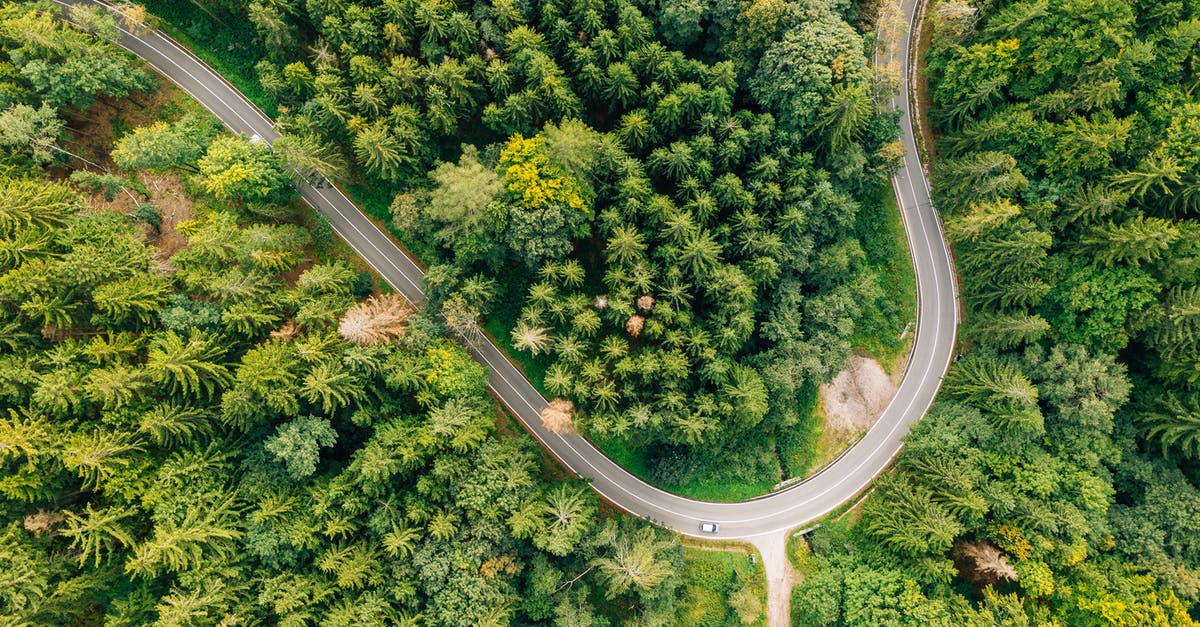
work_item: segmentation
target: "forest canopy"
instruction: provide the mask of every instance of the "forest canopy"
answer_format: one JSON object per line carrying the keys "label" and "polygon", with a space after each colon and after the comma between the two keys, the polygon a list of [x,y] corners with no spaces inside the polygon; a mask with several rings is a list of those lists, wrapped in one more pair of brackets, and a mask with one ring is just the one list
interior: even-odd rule
{"label": "forest canopy", "polygon": [[[691,568],[668,533],[608,512],[581,482],[559,479],[487,394],[483,371],[451,337],[471,342],[486,315],[510,322],[502,339],[545,368],[544,387],[581,407],[577,425],[590,435],[647,443],[662,451],[651,474],[679,479],[717,466],[748,477],[769,474],[767,445],[800,421],[805,391],[837,370],[857,331],[888,308],[855,225],[895,159],[896,118],[877,112],[889,82],[869,69],[870,41],[855,32],[859,8],[848,3],[612,2],[251,2],[226,1],[213,10],[245,11],[260,37],[259,79],[279,104],[286,137],[274,149],[223,133],[209,117],[169,104],[134,129],[115,123],[89,148],[96,121],[153,105],[153,75],[113,46],[114,18],[101,11],[13,3],[0,8],[0,490],[0,613],[33,623],[187,623],[676,624]],[[1197,42],[1196,3],[1143,0],[949,0],[929,10],[933,191],[958,261],[964,306],[963,348],[934,407],[864,505],[808,534],[796,555],[806,574],[792,607],[797,624],[1193,624],[1200,596],[1197,335]],[[290,177],[333,172],[384,191],[392,224],[430,251],[427,307],[414,309],[337,253],[328,225],[298,210]],[[714,624],[753,623],[755,590],[736,575],[715,585],[736,601]],[[182,218],[162,194],[164,184],[191,207]],[[523,303],[498,297],[517,286]]]}
{"label": "forest canopy", "polygon": [[[598,497],[581,481],[562,478],[488,394],[484,370],[453,340],[433,309],[416,310],[398,295],[374,290],[374,278],[336,246],[330,226],[295,202],[293,154],[225,133],[179,91],[163,88],[138,61],[113,46],[114,18],[102,9],[63,11],[48,5],[8,4],[0,7],[0,135],[6,146],[0,157],[0,616],[14,624],[272,624],[289,625],[672,624],[684,591],[684,554],[675,537],[642,521],[600,510]],[[83,57],[104,75],[58,74],[48,83],[33,69]],[[514,155],[514,168],[532,162],[544,182],[561,176],[531,150]],[[713,616],[740,622],[735,610],[722,606]],[[747,588],[744,582],[720,582],[729,594]]]}
{"label": "forest canopy", "polygon": [[[697,472],[688,455],[727,457],[706,470],[770,484],[782,477],[767,441],[806,418],[803,398],[844,366],[860,323],[888,307],[854,230],[857,212],[895,165],[896,117],[882,113],[880,80],[870,69],[871,44],[846,21],[857,18],[857,6],[819,2],[487,1],[392,0],[352,3],[280,1],[250,3],[247,9],[267,53],[257,67],[262,84],[286,109],[281,121],[292,133],[325,137],[354,159],[368,181],[398,193],[391,207],[393,223],[408,239],[429,245],[436,276],[461,277],[434,285],[430,299],[446,298],[447,316],[459,320],[501,318],[500,340],[530,364],[546,393],[573,401],[583,433],[655,450],[655,475],[685,480]],[[448,299],[467,277],[500,280],[503,293],[520,292],[523,306],[505,298]],[[890,321],[869,332],[896,338],[904,325]]]}
{"label": "forest canopy", "polygon": [[1197,150],[1200,8],[1195,2],[1034,0],[979,2],[944,0],[929,7],[933,38],[926,62],[935,133],[932,190],[954,248],[966,311],[962,334],[967,354],[952,365],[933,411],[914,428],[892,474],[879,481],[856,526],[836,523],[810,536],[814,573],[797,591],[795,622],[822,625],[934,624],[1193,625],[1200,605],[1200,533],[1195,512],[1200,500],[1199,393],[1200,249],[1200,154]]}

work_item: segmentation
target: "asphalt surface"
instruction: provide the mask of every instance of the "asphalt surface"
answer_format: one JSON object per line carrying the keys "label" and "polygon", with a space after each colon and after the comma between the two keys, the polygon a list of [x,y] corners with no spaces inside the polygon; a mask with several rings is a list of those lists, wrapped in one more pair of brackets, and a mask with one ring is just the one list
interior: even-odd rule
{"label": "asphalt surface", "polygon": [[[818,474],[785,490],[745,502],[717,503],[693,500],[663,491],[628,473],[581,436],[552,434],[541,425],[540,412],[548,403],[498,348],[488,341],[472,348],[475,357],[489,369],[489,382],[494,393],[553,454],[575,473],[591,481],[592,487],[605,498],[625,510],[690,536],[730,539],[758,539],[801,526],[820,517],[861,493],[898,453],[909,427],[923,416],[933,400],[953,355],[958,320],[955,283],[950,255],[919,159],[909,116],[908,80],[894,103],[903,112],[901,140],[908,154],[893,181],[917,275],[918,313],[913,352],[896,395],[877,422],[858,443]],[[270,120],[235,88],[178,43],[158,33],[134,34],[124,29],[120,43],[198,101],[234,132],[255,135],[270,143],[278,137]],[[330,184],[300,186],[303,200],[328,218],[334,230],[394,288],[414,303],[422,301],[421,269],[339,190]],[[911,26],[915,10],[915,0],[903,0],[903,15]],[[719,522],[719,534],[702,534],[698,528],[701,522]],[[909,27],[896,50],[908,50]],[[102,4],[92,0],[55,0],[61,4],[85,3]],[[909,76],[907,55],[902,55],[902,76]]]}

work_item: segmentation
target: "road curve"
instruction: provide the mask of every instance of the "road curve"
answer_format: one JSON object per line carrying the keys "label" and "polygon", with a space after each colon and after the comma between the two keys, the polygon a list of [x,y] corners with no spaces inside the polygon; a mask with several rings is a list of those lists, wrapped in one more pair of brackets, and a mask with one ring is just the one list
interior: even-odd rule
{"label": "road curve", "polygon": [[[817,475],[781,491],[740,503],[717,503],[692,500],[660,490],[623,470],[583,437],[551,433],[541,425],[540,411],[548,402],[489,340],[471,349],[475,357],[488,368],[490,388],[535,437],[572,471],[587,479],[600,495],[623,509],[685,534],[698,536],[701,521],[720,522],[720,534],[706,536],[735,539],[762,537],[791,529],[821,517],[863,491],[901,449],[903,435],[930,407],[953,355],[958,319],[956,288],[951,258],[918,156],[910,116],[908,79],[892,104],[901,110],[901,139],[907,154],[893,182],[917,276],[917,331],[907,369],[896,395],[867,435]],[[120,45],[136,55],[199,102],[234,132],[255,135],[271,143],[279,136],[269,118],[219,75],[175,41],[156,32],[135,34],[123,28]],[[303,200],[328,218],[334,230],[395,289],[414,303],[422,300],[420,268],[364,215],[338,188],[326,185],[299,187]],[[902,13],[910,28],[904,29],[903,40],[891,46],[904,77],[909,77],[909,40],[918,0],[902,0]],[[63,5],[86,3],[107,6],[96,0],[54,0]]]}

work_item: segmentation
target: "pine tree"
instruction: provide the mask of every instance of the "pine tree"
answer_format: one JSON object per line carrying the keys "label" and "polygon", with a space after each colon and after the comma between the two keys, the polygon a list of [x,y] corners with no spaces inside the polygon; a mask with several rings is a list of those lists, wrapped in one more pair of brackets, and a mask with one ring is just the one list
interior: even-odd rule
{"label": "pine tree", "polygon": [[117,410],[135,403],[146,390],[149,385],[144,371],[121,364],[117,364],[106,368],[95,369],[88,373],[85,389],[88,398],[108,410]]}
{"label": "pine tree", "polygon": [[549,351],[553,341],[553,337],[547,328],[534,325],[522,319],[513,330],[511,334],[514,347],[520,350],[525,350],[536,356]]}
{"label": "pine tree", "polygon": [[554,555],[566,556],[574,552],[581,541],[589,535],[596,510],[593,501],[583,488],[561,483],[548,494],[542,504],[542,528],[534,537],[534,545]]}
{"label": "pine tree", "polygon": [[1008,223],[1012,219],[1020,215],[1020,208],[1007,199],[997,199],[989,201],[983,201],[971,204],[967,212],[948,221],[947,230],[952,240],[957,242],[970,241],[976,241],[981,237]]}
{"label": "pine tree", "polygon": [[[40,165],[52,162],[63,150],[57,145],[63,134],[65,122],[58,118],[56,109],[46,102],[38,109],[25,104],[18,103],[0,112],[0,146],[14,154],[26,153],[33,162]],[[3,219],[5,214],[0,211],[0,225],[4,224]]]}
{"label": "pine tree", "polygon": [[950,549],[954,540],[965,531],[965,527],[946,508],[935,501],[931,492],[923,487],[915,485],[898,475],[889,475],[877,481],[875,488],[878,497],[868,501],[863,513],[863,523],[867,531],[883,543],[902,553],[912,557],[944,554]]}
{"label": "pine tree", "polygon": [[120,325],[132,319],[141,324],[147,324],[156,319],[159,310],[165,301],[170,289],[166,282],[151,274],[136,274],[127,279],[101,285],[92,292],[92,300],[100,315],[100,321],[113,325]]}
{"label": "pine tree", "polygon": [[224,357],[225,350],[218,337],[202,331],[193,330],[186,338],[171,330],[158,336],[147,354],[146,371],[152,380],[164,385],[173,393],[196,397],[212,397],[218,390],[232,382],[233,378],[228,369],[221,361]]}
{"label": "pine tree", "polygon": [[965,295],[965,299],[977,310],[1007,310],[1021,308],[1035,308],[1050,291],[1050,285],[1040,278],[1028,277],[1005,283],[996,283],[972,280],[970,293]]}
{"label": "pine tree", "polygon": [[560,362],[557,362],[548,367],[544,382],[548,390],[555,396],[567,396],[571,395],[575,387],[575,383],[573,375],[566,365]]}
{"label": "pine tree", "polygon": [[834,153],[839,153],[846,150],[864,134],[874,113],[874,109],[865,86],[848,86],[842,83],[834,86],[826,107],[819,115],[817,124],[814,128],[820,131],[822,135],[828,138],[830,151]]}
{"label": "pine tree", "polygon": [[377,122],[358,131],[354,140],[354,150],[359,161],[371,172],[385,180],[398,180],[409,161],[404,157],[404,148],[383,122]]}
{"label": "pine tree", "polygon": [[163,571],[178,572],[195,568],[212,559],[225,559],[231,556],[236,548],[235,542],[242,534],[238,527],[237,520],[240,513],[233,494],[228,494],[207,503],[202,507],[189,507],[179,522],[169,519],[155,525],[153,536],[135,548],[133,557],[125,563],[125,571],[136,577],[152,578]]}
{"label": "pine tree", "polygon": [[722,394],[731,400],[738,428],[747,428],[755,426],[764,418],[769,408],[768,401],[768,393],[759,373],[750,367],[738,364],[731,368],[728,381],[722,388]]}
{"label": "pine tree", "polygon": [[1144,263],[1157,261],[1169,252],[1173,243],[1181,237],[1179,229],[1169,220],[1139,215],[1121,224],[1110,222],[1106,225],[1094,227],[1080,239],[1081,244],[1092,252],[1098,262],[1106,266],[1112,266],[1116,264],[1128,264],[1139,267]]}
{"label": "pine tree", "polygon": [[646,250],[646,246],[641,234],[636,228],[625,226],[618,226],[613,232],[613,236],[607,241],[606,256],[610,264],[614,264],[630,266],[642,259]]}
{"label": "pine tree", "polygon": [[483,444],[490,432],[489,426],[475,403],[471,401],[455,398],[447,401],[429,412],[429,427],[431,434],[440,440],[449,444],[450,448],[459,453],[465,453],[475,450]]}
{"label": "pine tree", "polygon": [[138,423],[138,432],[146,434],[157,446],[168,446],[199,441],[211,434],[211,415],[207,410],[168,402],[155,406],[141,414]]}
{"label": "pine tree", "polygon": [[679,254],[680,264],[688,269],[692,276],[702,280],[720,261],[720,256],[722,252],[722,247],[708,231],[700,231],[690,236],[682,245]]}
{"label": "pine tree", "polygon": [[271,303],[248,300],[244,300],[227,305],[221,312],[221,322],[226,328],[247,338],[262,337],[265,331],[276,328],[282,320],[280,314],[276,311]]}
{"label": "pine tree", "polygon": [[1192,458],[1200,458],[1200,404],[1195,397],[1182,397],[1168,393],[1156,403],[1154,409],[1138,415],[1137,422],[1144,429],[1147,439],[1156,440],[1161,444],[1165,455],[1169,449],[1176,448],[1186,456]]}
{"label": "pine tree", "polygon": [[696,158],[690,145],[681,141],[673,142],[669,147],[655,149],[649,156],[646,162],[649,169],[663,179],[678,182],[691,175],[696,162]]}
{"label": "pine tree", "polygon": [[38,294],[30,297],[19,305],[21,311],[32,320],[39,323],[44,329],[68,329],[74,326],[74,312],[78,310],[78,304],[71,302],[65,296],[59,295],[49,296]]}
{"label": "pine tree", "polygon": [[1050,329],[1049,323],[1037,314],[1015,313],[977,313],[972,315],[969,326],[971,336],[977,338],[980,343],[987,344],[1000,349],[1007,349],[1038,340]]}
{"label": "pine tree", "polygon": [[1162,195],[1170,194],[1171,185],[1178,184],[1185,169],[1170,156],[1160,157],[1152,155],[1145,158],[1139,165],[1137,169],[1115,174],[1110,177],[1114,187],[1140,199],[1152,192]]}
{"label": "pine tree", "polygon": [[1115,188],[1109,185],[1093,183],[1084,187],[1064,201],[1061,210],[1055,217],[1055,221],[1061,228],[1074,223],[1081,222],[1087,224],[1093,223],[1103,218],[1111,218],[1121,213],[1124,209],[1129,197],[1128,193]]}
{"label": "pine tree", "polygon": [[332,360],[325,360],[315,365],[302,379],[300,391],[301,397],[313,404],[318,404],[324,414],[331,414],[342,408],[358,402],[364,397],[365,392],[360,381],[340,364]]}
{"label": "pine tree", "polygon": [[412,555],[421,539],[421,533],[419,529],[405,526],[391,528],[393,529],[383,536],[382,545],[386,554],[393,558],[406,558]]}
{"label": "pine tree", "polygon": [[986,355],[975,354],[965,359],[960,359],[946,376],[945,390],[951,397],[963,400],[977,407],[1001,424],[1038,432],[1043,428],[1043,418],[1038,403],[1038,390],[1020,368],[1009,360]]}
{"label": "pine tree", "polygon": [[0,270],[11,270],[36,257],[45,257],[53,253],[51,248],[52,242],[52,231],[38,228],[27,228],[16,231],[11,238],[0,239]]}
{"label": "pine tree", "polygon": [[128,437],[122,434],[97,428],[93,432],[76,435],[68,440],[62,452],[62,462],[69,469],[77,473],[84,481],[85,486],[95,488],[130,464],[132,455],[143,450],[142,445],[129,441]]}
{"label": "pine tree", "polygon": [[1200,344],[1200,286],[1183,287],[1175,285],[1166,296],[1165,311],[1160,323],[1150,331],[1153,342],[1165,352],[1172,353],[1181,348],[1187,350]]}
{"label": "pine tree", "polygon": [[76,558],[81,567],[91,560],[93,567],[98,567],[104,558],[117,554],[121,549],[132,547],[135,543],[133,536],[123,522],[134,515],[134,511],[114,506],[95,511],[89,502],[80,514],[67,511],[66,526],[61,532],[63,536],[71,539],[71,547],[79,552]]}
{"label": "pine tree", "polygon": [[964,207],[975,201],[986,199],[1011,196],[1025,188],[1029,182],[1017,166],[1015,158],[1002,152],[980,152],[958,159],[940,161],[936,172],[934,188],[938,206],[951,210]]}
{"label": "pine tree", "polygon": [[66,185],[31,179],[5,179],[0,179],[0,232],[7,235],[22,229],[35,227],[54,228],[61,226],[66,218],[82,208],[82,200],[77,192]]}
{"label": "pine tree", "polygon": [[279,156],[285,167],[292,172],[302,181],[319,185],[321,177],[333,180],[344,180],[347,175],[347,165],[342,155],[331,146],[312,135],[287,134],[280,137],[272,144],[272,148]]}
{"label": "pine tree", "polygon": [[945,107],[937,109],[937,115],[954,127],[960,126],[969,118],[983,113],[985,115],[995,102],[1003,97],[1004,89],[1011,81],[1011,76],[1003,72],[994,76],[977,80],[972,83],[964,93],[957,94],[957,99]]}
{"label": "pine tree", "polygon": [[628,592],[649,590],[664,581],[673,571],[673,566],[665,554],[675,547],[671,540],[659,537],[653,527],[642,527],[636,532],[618,532],[617,527],[611,520],[600,535],[602,555],[592,561],[592,565],[597,569],[605,583],[606,597],[612,599],[623,595]]}
{"label": "pine tree", "polygon": [[640,87],[637,77],[631,69],[625,63],[617,62],[607,66],[608,80],[604,90],[606,97],[612,102],[618,104],[621,108],[627,107],[634,102],[637,97]]}
{"label": "pine tree", "polygon": [[1020,220],[994,232],[989,232],[978,240],[962,246],[959,258],[959,272],[973,287],[1016,282],[1031,277],[1042,267],[1052,242],[1051,236],[1026,221]]}
{"label": "pine tree", "polygon": [[356,590],[379,583],[383,577],[383,568],[372,545],[362,542],[356,542],[351,544],[329,548],[315,563],[321,571],[334,576],[338,587],[351,590]]}
{"label": "pine tree", "polygon": [[626,113],[622,116],[616,131],[617,136],[626,147],[633,151],[640,151],[652,142],[654,135],[654,129],[645,111],[640,109]]}

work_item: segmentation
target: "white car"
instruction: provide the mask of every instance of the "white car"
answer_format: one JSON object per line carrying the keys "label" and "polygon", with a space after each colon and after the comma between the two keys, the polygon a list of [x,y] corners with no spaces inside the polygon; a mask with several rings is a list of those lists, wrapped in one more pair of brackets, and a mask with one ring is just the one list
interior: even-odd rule
{"label": "white car", "polygon": [[719,523],[711,522],[702,522],[700,525],[700,530],[705,533],[715,534],[719,532],[720,527]]}

